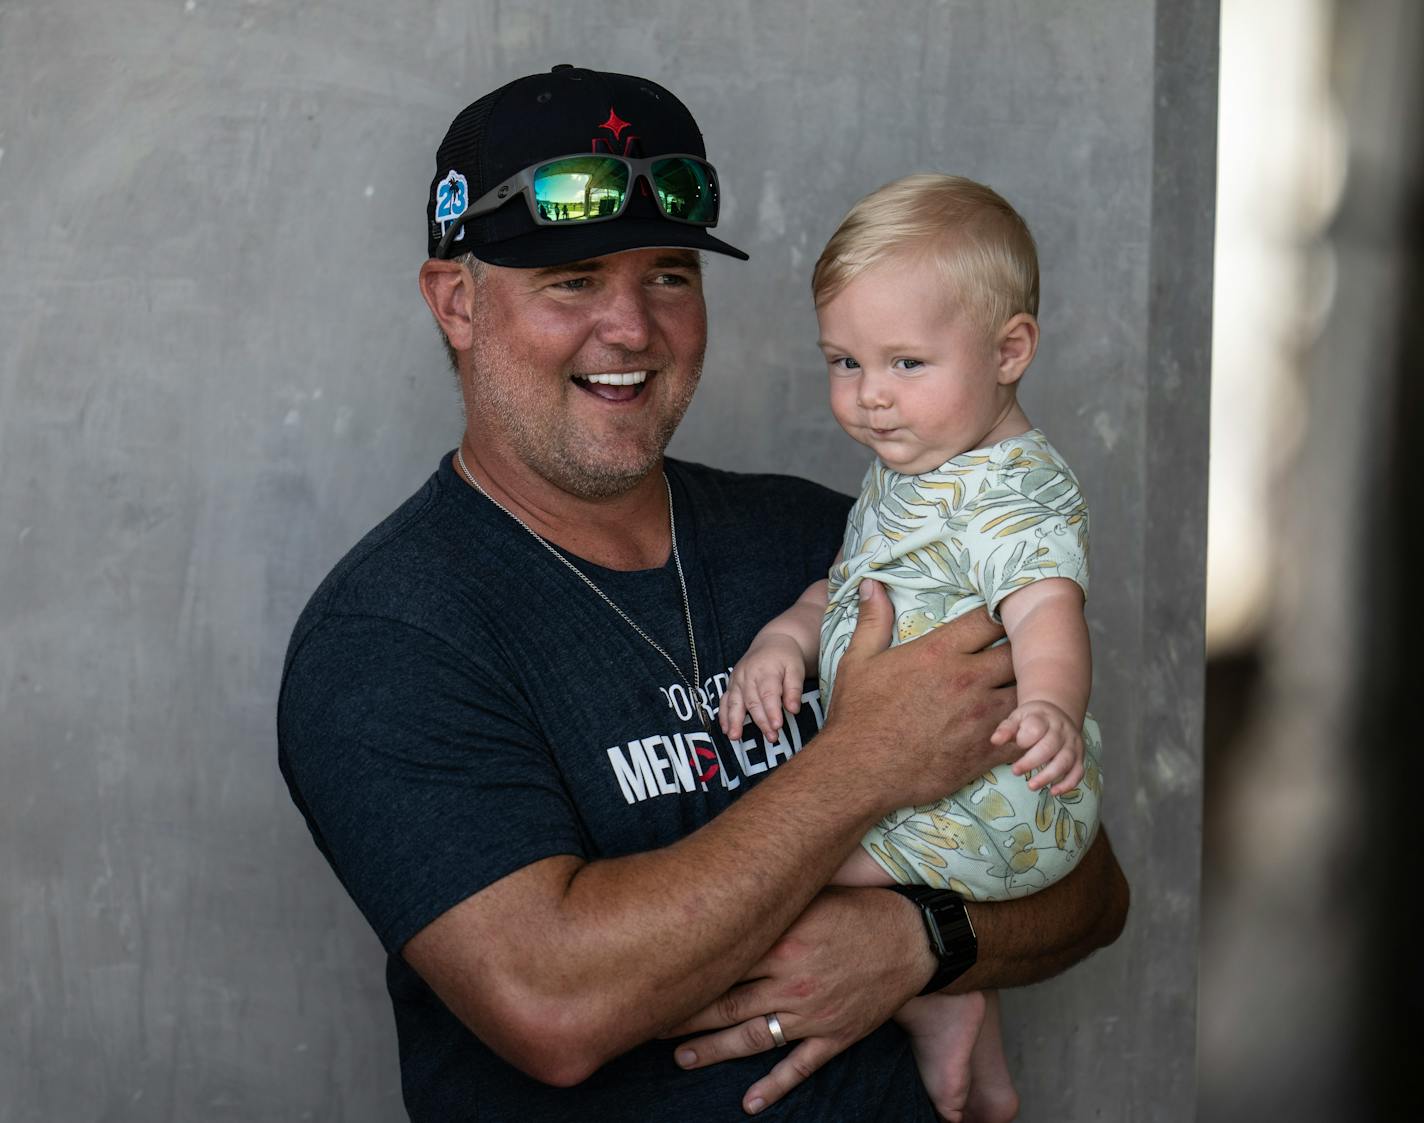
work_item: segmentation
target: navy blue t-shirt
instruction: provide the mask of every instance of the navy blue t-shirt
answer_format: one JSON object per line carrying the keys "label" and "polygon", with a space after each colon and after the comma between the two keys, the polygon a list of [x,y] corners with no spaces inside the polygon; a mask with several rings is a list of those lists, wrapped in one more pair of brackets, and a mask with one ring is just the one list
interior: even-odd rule
{"label": "navy blue t-shirt", "polygon": [[[821,713],[813,685],[783,745],[766,747],[751,724],[740,741],[709,737],[696,718],[686,687],[664,659],[540,544],[456,476],[448,455],[425,486],[351,551],[319,587],[297,624],[288,653],[278,717],[281,772],[318,845],[388,952],[387,982],[396,1013],[405,1103],[414,1121],[741,1119],[740,1096],[778,1058],[772,1053],[685,1073],[671,1061],[675,1042],[652,1041],[614,1060],[574,1089],[550,1088],[504,1063],[471,1034],[399,955],[405,942],[444,912],[509,873],[552,855],[609,858],[668,845],[698,828],[801,747],[819,728]],[[667,461],[705,693],[715,709],[731,667],[761,626],[825,573],[840,543],[848,498],[789,477],[741,475]],[[934,1119],[902,1033],[890,1023],[833,1061],[762,1117],[787,1120]],[[616,571],[572,559],[690,675],[691,661],[676,569]]]}

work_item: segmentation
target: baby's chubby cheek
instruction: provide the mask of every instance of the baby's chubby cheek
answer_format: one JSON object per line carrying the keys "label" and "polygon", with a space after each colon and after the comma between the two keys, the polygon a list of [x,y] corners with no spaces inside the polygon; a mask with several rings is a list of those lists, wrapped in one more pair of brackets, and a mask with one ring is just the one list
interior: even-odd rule
{"label": "baby's chubby cheek", "polygon": [[863,440],[856,430],[866,430],[867,424],[862,412],[855,403],[853,397],[848,402],[843,394],[838,394],[833,390],[830,401],[831,411],[839,425],[858,440]]}

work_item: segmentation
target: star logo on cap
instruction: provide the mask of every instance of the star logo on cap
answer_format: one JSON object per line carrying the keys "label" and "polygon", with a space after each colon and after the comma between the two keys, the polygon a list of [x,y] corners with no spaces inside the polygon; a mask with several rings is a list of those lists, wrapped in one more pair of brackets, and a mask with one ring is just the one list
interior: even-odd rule
{"label": "star logo on cap", "polygon": [[629,127],[630,123],[625,121],[618,117],[614,108],[610,107],[609,118],[598,127],[607,129],[613,133],[615,140],[619,139],[622,129]]}

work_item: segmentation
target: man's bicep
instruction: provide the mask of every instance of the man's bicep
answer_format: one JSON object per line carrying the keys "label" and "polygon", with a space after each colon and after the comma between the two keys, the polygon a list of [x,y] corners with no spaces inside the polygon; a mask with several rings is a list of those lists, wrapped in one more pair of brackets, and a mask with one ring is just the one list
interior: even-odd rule
{"label": "man's bicep", "polygon": [[492,676],[424,632],[385,620],[344,618],[319,626],[292,660],[284,685],[279,721],[283,773],[317,843],[388,951],[395,954],[415,932],[498,879],[553,854],[580,854],[583,848],[565,790],[536,732]]}
{"label": "man's bicep", "polygon": [[557,956],[553,938],[557,928],[559,904],[582,860],[568,855],[546,858],[505,876],[447,910],[410,938],[400,954],[463,1023],[501,1057],[527,1072],[537,1072],[539,1052],[559,1010],[562,997],[557,982]]}

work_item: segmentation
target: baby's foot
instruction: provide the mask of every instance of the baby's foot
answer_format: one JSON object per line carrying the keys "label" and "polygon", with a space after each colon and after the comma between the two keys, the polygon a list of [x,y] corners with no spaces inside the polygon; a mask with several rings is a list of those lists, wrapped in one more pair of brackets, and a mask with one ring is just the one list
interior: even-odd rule
{"label": "baby's foot", "polygon": [[966,1111],[971,1096],[971,1061],[985,1016],[986,1000],[981,992],[959,995],[933,994],[910,1000],[896,1015],[896,1020],[908,1031],[922,1081],[940,1117],[948,1123],[971,1123]]}
{"label": "baby's foot", "polygon": [[985,991],[984,995],[986,1002],[985,1012],[977,1040],[970,1059],[970,1085],[963,1115],[963,1123],[1008,1123],[1018,1117],[1019,1098],[1010,1074],[1003,1048],[997,991]]}

